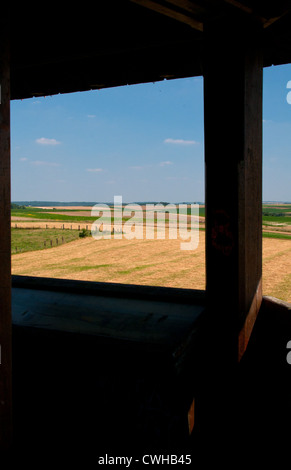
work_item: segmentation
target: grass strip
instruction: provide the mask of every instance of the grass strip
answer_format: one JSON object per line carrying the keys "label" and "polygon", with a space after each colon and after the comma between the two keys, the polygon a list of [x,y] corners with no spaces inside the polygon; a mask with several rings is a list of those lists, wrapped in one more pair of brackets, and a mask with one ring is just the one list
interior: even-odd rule
{"label": "grass strip", "polygon": [[66,243],[79,239],[79,230],[37,229],[19,229],[11,228],[11,254],[22,253],[30,251],[34,251],[46,249],[53,247],[59,246]]}
{"label": "grass strip", "polygon": [[291,235],[287,234],[272,232],[263,232],[263,238],[269,238],[280,239],[284,239],[291,240]]}

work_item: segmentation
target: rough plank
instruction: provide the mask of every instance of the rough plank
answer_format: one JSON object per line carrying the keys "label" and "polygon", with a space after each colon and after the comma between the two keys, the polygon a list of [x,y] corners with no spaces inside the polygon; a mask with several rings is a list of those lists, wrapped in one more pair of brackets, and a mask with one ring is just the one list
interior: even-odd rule
{"label": "rough plank", "polygon": [[175,20],[186,24],[199,31],[203,32],[203,22],[199,21],[185,13],[181,13],[173,9],[166,6],[162,5],[155,1],[149,0],[131,0],[132,2],[142,6],[150,9],[156,12],[169,17]]}
{"label": "rough plank", "polygon": [[136,343],[138,347],[151,347],[155,349],[171,349],[181,345],[181,341],[196,327],[196,323],[204,309],[204,303],[188,304],[181,304],[170,301],[149,300],[127,297],[104,296],[83,291],[74,293],[63,291],[46,290],[12,287],[12,298],[13,324],[18,326],[59,331],[78,334],[91,335],[113,341],[121,341],[129,343]]}

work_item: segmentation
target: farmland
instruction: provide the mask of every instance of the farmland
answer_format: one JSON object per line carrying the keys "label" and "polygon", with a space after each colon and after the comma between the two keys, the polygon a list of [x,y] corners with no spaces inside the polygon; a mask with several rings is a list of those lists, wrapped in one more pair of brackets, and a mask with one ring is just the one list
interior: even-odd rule
{"label": "farmland", "polygon": [[[42,208],[30,207],[12,210],[12,273],[17,274],[61,278],[109,282],[128,283],[174,287],[205,289],[205,257],[204,206],[199,209],[199,245],[194,251],[184,251],[180,249],[180,239],[127,239],[123,236],[118,239],[104,239],[96,240],[90,236],[83,238],[79,236],[83,228],[89,230],[96,217],[91,215],[91,207],[68,207]],[[263,293],[291,302],[291,205],[269,205],[263,206]],[[111,213],[103,213],[105,224],[111,225]],[[127,222],[130,218],[121,216],[119,222]],[[143,213],[139,221],[144,223],[147,214]],[[190,216],[188,212],[187,223],[190,224]],[[18,245],[17,254],[14,248]]]}
{"label": "farmland", "polygon": [[25,228],[21,229],[11,228],[12,232],[11,251],[12,254],[21,253],[29,251],[34,251],[46,249],[61,244],[68,243],[79,238],[79,232],[71,230],[70,231],[66,230],[66,231],[59,229],[49,229],[45,230],[40,228],[32,229],[34,228]]}

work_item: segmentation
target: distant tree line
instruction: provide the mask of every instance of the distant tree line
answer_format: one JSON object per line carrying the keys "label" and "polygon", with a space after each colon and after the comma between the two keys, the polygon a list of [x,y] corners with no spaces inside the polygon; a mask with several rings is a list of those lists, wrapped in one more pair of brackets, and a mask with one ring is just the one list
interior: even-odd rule
{"label": "distant tree line", "polygon": [[15,203],[11,203],[11,209],[26,209],[26,206],[22,205],[19,205]]}
{"label": "distant tree line", "polygon": [[279,217],[283,217],[287,215],[283,212],[275,212],[267,211],[263,211],[262,214],[264,216]]}

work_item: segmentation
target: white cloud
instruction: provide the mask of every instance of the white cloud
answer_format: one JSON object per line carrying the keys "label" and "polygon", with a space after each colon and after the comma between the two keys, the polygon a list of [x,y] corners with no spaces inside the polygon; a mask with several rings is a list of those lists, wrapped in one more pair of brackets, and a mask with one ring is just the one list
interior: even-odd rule
{"label": "white cloud", "polygon": [[23,157],[18,160],[22,161],[26,161],[29,159],[25,157]]}
{"label": "white cloud", "polygon": [[61,143],[55,139],[51,138],[53,139],[42,137],[37,139],[36,138],[36,142],[39,144],[44,145],[57,145]]}
{"label": "white cloud", "polygon": [[171,165],[174,163],[170,161],[164,161],[160,163],[160,166],[164,167],[163,166]]}
{"label": "white cloud", "polygon": [[56,167],[61,165],[59,164],[54,162],[42,161],[36,160],[38,161],[31,161],[30,163],[35,166],[49,166]]}
{"label": "white cloud", "polygon": [[96,116],[97,115],[89,114],[86,116],[89,118],[95,118]]}
{"label": "white cloud", "polygon": [[177,139],[168,138],[164,140],[164,143],[174,144],[181,145],[194,145],[199,143],[193,140],[191,140]]}
{"label": "white cloud", "polygon": [[101,172],[104,170],[100,168],[95,168],[93,169],[86,169],[86,171],[91,172]]}

